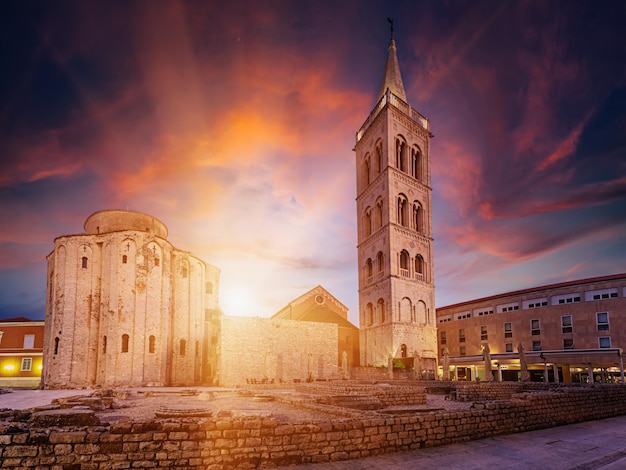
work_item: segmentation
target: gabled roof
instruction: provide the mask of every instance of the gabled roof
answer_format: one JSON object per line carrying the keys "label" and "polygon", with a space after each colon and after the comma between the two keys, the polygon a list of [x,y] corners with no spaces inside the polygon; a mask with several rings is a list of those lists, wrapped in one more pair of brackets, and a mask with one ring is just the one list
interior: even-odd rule
{"label": "gabled roof", "polygon": [[384,72],[383,77],[377,99],[377,103],[381,99],[388,89],[399,98],[406,102],[407,100],[398,62],[395,44],[395,41],[392,37],[388,48],[387,59]]}
{"label": "gabled roof", "polygon": [[340,302],[325,289],[320,285],[295,299],[271,317],[277,319],[284,319],[330,323],[335,323],[343,327],[355,328],[357,327],[347,320],[347,316],[348,308]]}

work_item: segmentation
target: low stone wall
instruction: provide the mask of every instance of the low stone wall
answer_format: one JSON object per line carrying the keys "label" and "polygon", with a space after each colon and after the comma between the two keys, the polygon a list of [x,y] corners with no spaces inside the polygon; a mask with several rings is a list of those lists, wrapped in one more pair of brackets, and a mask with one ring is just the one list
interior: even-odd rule
{"label": "low stone wall", "polygon": [[502,400],[506,400],[510,399],[516,394],[528,391],[544,391],[575,388],[580,388],[580,384],[564,384],[537,382],[451,382],[452,388],[456,390],[456,400],[467,402]]}
{"label": "low stone wall", "polygon": [[465,441],[501,434],[525,431],[626,414],[626,387],[618,384],[581,388],[559,388],[554,391],[521,393],[511,400],[477,403],[471,410],[436,412],[398,416],[363,415],[359,418],[297,424],[281,424],[269,416],[185,419],[176,421],[121,422],[109,427],[100,426],[66,429],[29,429],[15,423],[0,429],[0,468],[50,468],[54,470],[84,470],[164,467],[173,466],[191,469],[246,469],[276,465],[335,461]]}
{"label": "low stone wall", "polygon": [[308,384],[302,384],[295,387],[297,391],[301,393],[334,394],[342,394],[365,395],[372,396],[378,399],[383,406],[392,406],[415,405],[425,404],[427,397],[424,388],[412,385],[369,384],[362,384],[331,382],[324,384],[320,383]]}

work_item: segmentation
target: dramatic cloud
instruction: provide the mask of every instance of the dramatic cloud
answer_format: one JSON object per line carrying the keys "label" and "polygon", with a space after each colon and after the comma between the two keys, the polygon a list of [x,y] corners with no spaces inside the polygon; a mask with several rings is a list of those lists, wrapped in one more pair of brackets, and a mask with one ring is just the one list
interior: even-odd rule
{"label": "dramatic cloud", "polygon": [[386,17],[396,18],[395,37],[406,90],[411,105],[431,120],[433,205],[437,305],[545,283],[623,271],[626,249],[623,210],[626,200],[626,112],[626,46],[620,35],[626,12],[617,4],[493,1],[437,3],[397,2],[388,7],[378,2],[170,2],[27,2],[1,6],[5,68],[0,86],[0,316],[43,316],[45,301],[45,259],[56,236],[80,232],[87,215],[106,208],[127,208],[152,214],[168,225],[171,241],[222,269],[221,296],[225,312],[267,316],[320,283],[350,308],[350,319],[358,319],[357,288],[354,135],[375,104],[389,38]]}

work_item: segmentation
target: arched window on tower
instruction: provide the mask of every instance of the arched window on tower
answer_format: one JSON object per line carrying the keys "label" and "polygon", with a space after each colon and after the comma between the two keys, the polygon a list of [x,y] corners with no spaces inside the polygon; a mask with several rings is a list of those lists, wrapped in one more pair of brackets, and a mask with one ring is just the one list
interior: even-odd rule
{"label": "arched window on tower", "polygon": [[58,354],[59,349],[59,345],[60,339],[59,337],[55,337],[54,344],[54,355]]}
{"label": "arched window on tower", "polygon": [[413,227],[417,232],[423,233],[423,209],[421,205],[418,201],[414,201],[412,208],[412,219]]}
{"label": "arched window on tower", "polygon": [[371,155],[367,154],[364,159],[363,164],[363,181],[364,185],[369,185],[371,181],[371,167],[370,156]]}
{"label": "arched window on tower", "polygon": [[407,356],[407,348],[406,344],[402,344],[401,347],[401,356],[402,358],[406,358]]}
{"label": "arched window on tower", "polygon": [[106,354],[107,352],[107,336],[103,336],[102,346],[102,350],[103,354]]}
{"label": "arched window on tower", "polygon": [[375,220],[375,227],[377,228],[381,228],[383,224],[383,200],[384,199],[380,198],[376,201]]}
{"label": "arched window on tower", "polygon": [[150,335],[149,338],[149,353],[154,353],[155,351],[155,345],[156,339],[154,335]]}
{"label": "arched window on tower", "polygon": [[406,250],[402,250],[400,254],[400,275],[405,277],[409,277],[409,254]]}
{"label": "arched window on tower", "polygon": [[127,334],[123,334],[122,337],[121,352],[123,353],[127,353],[129,350],[129,335]]}
{"label": "arched window on tower", "polygon": [[365,236],[370,236],[372,233],[372,212],[370,207],[367,207],[365,211]]}
{"label": "arched window on tower", "polygon": [[186,354],[186,340],[182,339],[180,341],[179,353],[181,356],[185,356]]}
{"label": "arched window on tower", "polygon": [[369,326],[373,325],[374,315],[373,311],[373,307],[371,303],[368,303],[366,307],[366,322],[368,326]]}
{"label": "arched window on tower", "polygon": [[366,262],[366,272],[367,282],[370,283],[372,282],[373,270],[373,264],[371,258],[368,258]]}
{"label": "arched window on tower", "polygon": [[382,251],[377,252],[377,261],[376,259],[378,270],[378,275],[379,279],[383,277],[384,275],[385,268],[385,264],[384,255]]}
{"label": "arched window on tower", "polygon": [[406,172],[406,161],[407,145],[403,138],[397,137],[396,140],[396,168],[402,172]]}
{"label": "arched window on tower", "polygon": [[376,157],[377,173],[379,174],[382,172],[383,168],[382,148],[382,144],[381,142],[377,142],[376,147],[375,154],[376,152]]}
{"label": "arched window on tower", "polygon": [[424,259],[422,255],[418,254],[415,259],[415,278],[419,280],[424,280],[424,272],[425,264]]}
{"label": "arched window on tower", "polygon": [[82,269],[87,269],[88,265],[88,258],[86,257],[82,257]]}
{"label": "arched window on tower", "polygon": [[386,318],[385,305],[384,300],[381,298],[379,298],[377,303],[379,312],[380,312],[381,323],[385,323],[386,322]]}
{"label": "arched window on tower", "polygon": [[127,255],[123,255],[122,258],[122,264],[127,264],[128,259]]}
{"label": "arched window on tower", "polygon": [[421,152],[418,146],[414,146],[411,150],[411,175],[415,178],[421,181],[422,177],[421,172]]}
{"label": "arched window on tower", "polygon": [[403,194],[399,194],[397,201],[397,223],[402,226],[408,226],[408,213],[407,215],[408,203],[407,198]]}

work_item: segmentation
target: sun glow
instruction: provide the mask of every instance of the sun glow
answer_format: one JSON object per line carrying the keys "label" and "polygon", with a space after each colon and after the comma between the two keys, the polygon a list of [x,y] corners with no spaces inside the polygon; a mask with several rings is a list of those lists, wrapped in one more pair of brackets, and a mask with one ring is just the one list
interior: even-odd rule
{"label": "sun glow", "polygon": [[258,302],[255,295],[249,288],[238,286],[232,287],[222,287],[220,294],[220,306],[225,315],[242,316],[256,316],[260,315]]}

